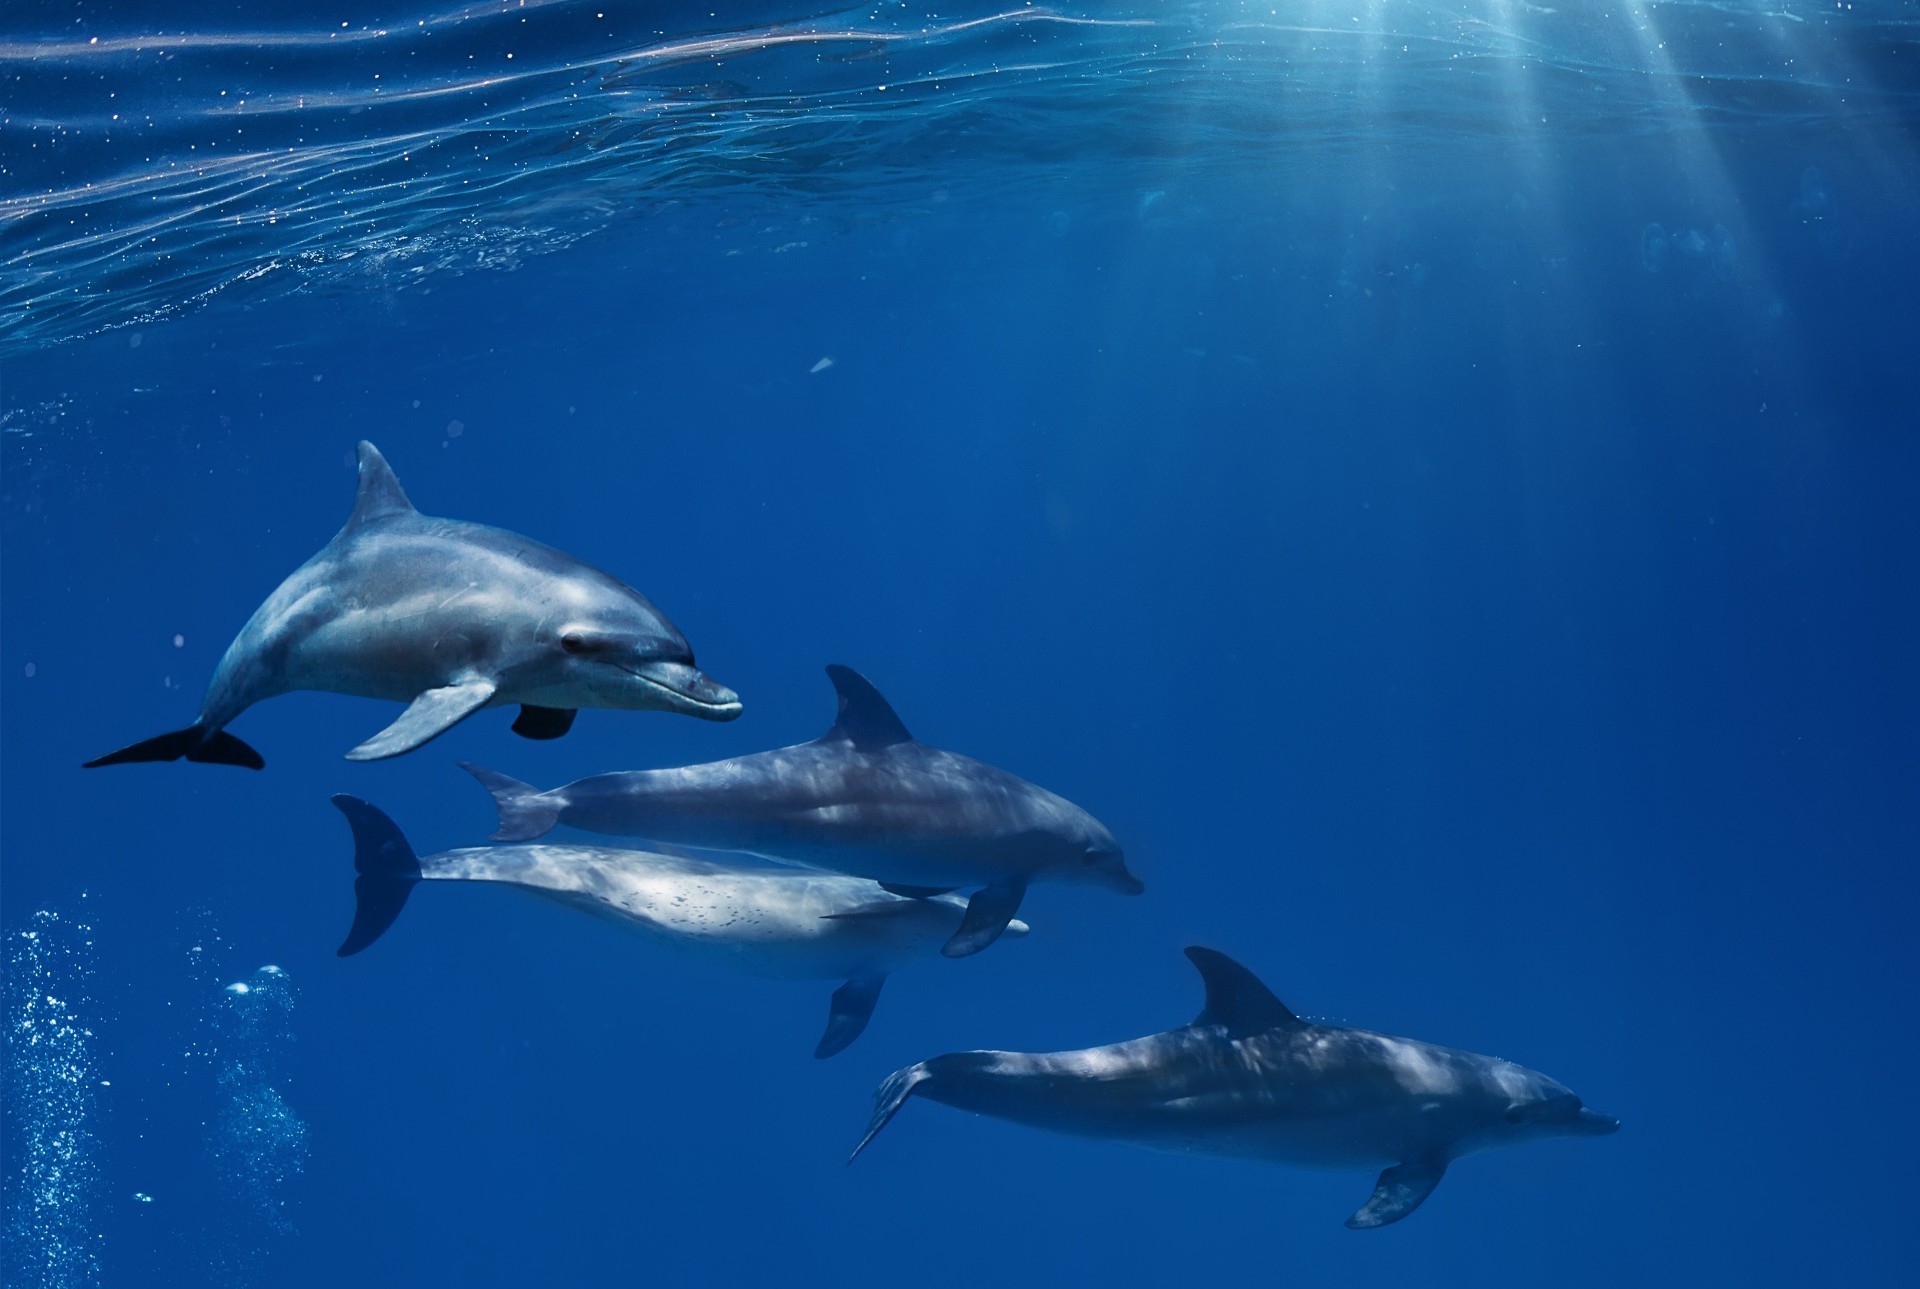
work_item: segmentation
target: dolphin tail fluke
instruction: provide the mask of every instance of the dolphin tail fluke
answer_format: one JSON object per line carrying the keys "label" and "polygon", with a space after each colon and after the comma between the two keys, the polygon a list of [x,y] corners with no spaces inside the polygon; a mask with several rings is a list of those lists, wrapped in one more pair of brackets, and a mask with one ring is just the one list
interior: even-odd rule
{"label": "dolphin tail fluke", "polygon": [[904,1102],[920,1084],[932,1077],[926,1062],[897,1071],[888,1077],[875,1092],[875,1108],[865,1133],[848,1158],[848,1164],[852,1163],[894,1116]]}
{"label": "dolphin tail fluke", "polygon": [[829,1022],[814,1054],[817,1060],[836,1055],[852,1044],[864,1031],[868,1024],[886,978],[884,974],[852,977],[834,993],[831,1000]]}
{"label": "dolphin tail fluke", "polygon": [[208,732],[197,724],[145,740],[84,763],[83,769],[133,762],[166,762],[184,758],[191,762],[233,765],[257,770],[264,768],[264,760],[256,750],[237,737],[223,730]]}
{"label": "dolphin tail fluke", "polygon": [[492,795],[499,814],[499,827],[491,839],[498,842],[519,842],[533,840],[550,831],[559,821],[563,803],[531,785],[467,761],[459,761],[460,767],[470,774]]}
{"label": "dolphin tail fluke", "polygon": [[379,938],[398,917],[413,886],[423,879],[417,856],[393,820],[370,803],[343,793],[330,798],[351,826],[355,845],[355,915],[348,935],[337,951],[340,957],[355,955]]}
{"label": "dolphin tail fluke", "polygon": [[1008,927],[1018,910],[1027,886],[1026,877],[1013,877],[983,888],[972,896],[959,927],[940,951],[948,958],[964,957],[979,952],[994,943]]}

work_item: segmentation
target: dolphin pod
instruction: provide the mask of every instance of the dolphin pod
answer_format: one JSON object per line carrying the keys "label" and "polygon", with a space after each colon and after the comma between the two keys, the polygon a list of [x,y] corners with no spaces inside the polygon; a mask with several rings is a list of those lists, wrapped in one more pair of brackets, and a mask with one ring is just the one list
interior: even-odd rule
{"label": "dolphin pod", "polygon": [[[474,764],[461,764],[492,793],[501,821],[493,844],[419,856],[390,817],[356,796],[332,797],[353,831],[356,875],[354,920],[338,955],[356,956],[388,931],[416,885],[428,881],[494,882],[574,906],[625,928],[766,977],[839,980],[815,1057],[836,1055],[863,1033],[888,973],[932,952],[961,957],[1028,929],[1016,916],[1029,885],[1047,880],[1142,892],[1113,833],[1080,806],[994,766],[917,741],[874,685],[848,667],[827,667],[840,702],[834,725],[812,742],[699,765],[594,775],[546,792]],[[194,723],[84,763],[187,760],[263,768],[263,758],[225,727],[254,703],[303,688],[407,703],[397,720],[346,754],[373,761],[413,750],[485,706],[521,705],[512,730],[534,740],[565,735],[580,707],[673,711],[721,722],[740,715],[740,698],[699,671],[684,636],[635,589],[554,549],[495,527],[420,515],[373,444],[360,442],[357,500],[344,528],[259,606],[220,660]],[[1538,1137],[1611,1135],[1620,1125],[1547,1076],[1495,1058],[1363,1030],[1306,1023],[1232,958],[1193,946],[1207,1001],[1190,1025],[1126,1042],[1055,1053],[979,1051],[941,1055],[896,1071],[875,1092],[875,1109],[851,1163],[913,1095],[1051,1131],[1171,1151],[1334,1169],[1381,1169],[1374,1192],[1346,1224],[1361,1230],[1397,1223],[1425,1202],[1455,1158]],[[557,825],[646,840],[664,852],[537,842]]]}
{"label": "dolphin pod", "polygon": [[224,728],[250,705],[295,690],[317,690],[407,703],[397,720],[347,753],[351,760],[381,760],[413,750],[484,707],[521,704],[514,731],[533,739],[565,735],[580,707],[675,711],[715,721],[732,720],[742,709],[736,694],[698,671],[685,637],[643,595],[607,574],[529,538],[480,524],[425,516],[414,508],[379,450],[364,440],[358,446],[358,488],[354,508],[342,529],[261,604],[225,651],[193,724],[88,761],[87,768],[137,761],[186,760],[264,768],[260,754]]}
{"label": "dolphin pod", "polygon": [[[576,908],[682,950],[715,958],[745,973],[771,978],[841,980],[816,1057],[832,1057],[864,1032],[888,973],[932,952],[950,936],[964,914],[963,902],[949,897],[926,899],[897,896],[862,878],[753,865],[731,865],[645,851],[605,847],[527,844],[464,848],[418,857],[392,818],[363,800],[343,794],[331,798],[350,824],[356,848],[355,917],[338,956],[356,955],[379,938],[395,920],[413,887],[424,881],[466,881],[505,884]],[[1023,937],[1029,928],[1016,919],[1007,934]]]}
{"label": "dolphin pod", "polygon": [[975,886],[965,917],[942,951],[960,957],[988,947],[1015,915],[1029,883],[1040,880],[1097,885],[1139,895],[1144,885],[1126,868],[1119,844],[1103,824],[1069,801],[998,768],[915,740],[879,691],[851,668],[832,664],[826,670],[840,698],[836,722],[813,742],[702,765],[598,775],[545,792],[476,765],[462,763],[494,796],[501,820],[495,841],[531,840],[562,823],[590,832],[638,837],[660,844],[752,854],[766,859],[869,878],[898,894],[930,896]]}
{"label": "dolphin pod", "polygon": [[878,1087],[871,1124],[848,1160],[858,1156],[912,1095],[1056,1132],[1122,1141],[1152,1149],[1336,1169],[1383,1168],[1370,1199],[1346,1221],[1353,1230],[1385,1226],[1405,1218],[1430,1196],[1452,1160],[1468,1153],[1538,1137],[1606,1135],[1618,1131],[1618,1120],[1588,1110],[1572,1091],[1546,1076],[1503,1060],[1364,1030],[1312,1024],[1301,1020],[1244,967],[1217,951],[1193,946],[1186,951],[1205,983],[1205,1005],[1193,1022],[1179,1029],[1102,1047],[1055,1053],[976,1051],[939,1056],[898,1071]]}

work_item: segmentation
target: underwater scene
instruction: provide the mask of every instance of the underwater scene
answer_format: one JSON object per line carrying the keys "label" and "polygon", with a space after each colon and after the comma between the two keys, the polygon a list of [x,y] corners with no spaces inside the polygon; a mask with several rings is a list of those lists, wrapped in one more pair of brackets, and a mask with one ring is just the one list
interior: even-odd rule
{"label": "underwater scene", "polygon": [[689,1285],[1882,1285],[1908,1280],[1920,795],[1920,3],[1818,0],[1346,0],[826,5],[490,0],[413,10],[384,0],[8,0],[0,10],[0,933],[5,1028],[0,1276],[8,1286]]}

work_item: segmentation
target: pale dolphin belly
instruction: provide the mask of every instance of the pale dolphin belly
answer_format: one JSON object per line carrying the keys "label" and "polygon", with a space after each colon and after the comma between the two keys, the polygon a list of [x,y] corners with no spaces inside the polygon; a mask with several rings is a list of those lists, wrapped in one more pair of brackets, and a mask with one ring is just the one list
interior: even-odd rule
{"label": "pale dolphin belly", "polygon": [[[914,957],[931,955],[958,922],[964,906],[959,900],[905,901],[862,879],[773,869],[762,871],[657,854],[611,848],[534,844],[455,850],[421,858],[422,877],[428,880],[497,882],[563,902],[636,933],[726,962],[750,974],[787,979],[838,979],[888,972]],[[841,915],[885,901],[902,905],[899,916],[849,919]]]}

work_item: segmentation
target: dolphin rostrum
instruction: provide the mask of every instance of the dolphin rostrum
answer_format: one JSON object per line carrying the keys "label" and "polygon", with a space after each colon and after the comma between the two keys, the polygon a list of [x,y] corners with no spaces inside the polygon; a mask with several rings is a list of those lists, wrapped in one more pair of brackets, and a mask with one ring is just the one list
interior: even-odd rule
{"label": "dolphin rostrum", "polygon": [[977,1051],[942,1055],[893,1073],[875,1092],[876,1108],[851,1163],[913,1093],[962,1109],[1068,1134],[1124,1141],[1151,1149],[1337,1169],[1383,1168],[1371,1198],[1346,1221],[1353,1230],[1384,1226],[1408,1216],[1430,1195],[1452,1160],[1475,1151],[1538,1137],[1616,1133],[1619,1120],[1588,1110],[1571,1090],[1544,1075],[1495,1058],[1363,1030],[1313,1024],[1300,1019],[1240,964],[1213,950],[1193,946],[1185,951],[1201,974],[1206,992],[1205,1008],[1187,1027],[1117,1044],[1057,1054]]}
{"label": "dolphin rostrum", "polygon": [[492,771],[462,763],[494,796],[502,820],[494,841],[530,841],[561,823],[596,833],[641,837],[663,845],[751,854],[772,860],[873,879],[897,894],[927,896],[975,886],[965,919],[942,950],[949,957],[965,956],[989,946],[1013,917],[1030,882],[1043,879],[1097,884],[1135,895],[1144,886],[1125,866],[1119,844],[1100,822],[1071,802],[995,767],[914,740],[880,692],[852,669],[832,664],[826,670],[840,697],[836,724],[813,742],[702,765],[597,775],[545,792]]}
{"label": "dolphin rostrum", "polygon": [[[964,902],[952,897],[922,899],[893,895],[867,879],[763,866],[729,865],[630,849],[542,844],[464,848],[418,857],[393,820],[366,801],[344,794],[331,798],[352,829],[356,849],[355,916],[338,956],[353,956],[375,941],[397,918],[413,886],[423,881],[474,881],[507,884],[569,905],[680,949],[717,958],[748,974],[783,979],[844,980],[832,996],[829,1020],[814,1056],[825,1059],[843,1050],[864,1032],[888,972],[926,955],[951,934],[964,914]],[[1016,919],[1007,930],[1022,937],[1029,928]]]}
{"label": "dolphin rostrum", "polygon": [[424,516],[413,507],[379,450],[364,440],[358,446],[358,492],[346,525],[263,602],[227,648],[193,724],[99,757],[86,766],[179,759],[263,768],[259,753],[223,728],[251,705],[293,690],[319,690],[409,703],[393,723],[346,754],[353,760],[376,760],[411,751],[483,707],[522,704],[512,729],[531,739],[555,738],[567,732],[579,707],[675,711],[715,721],[731,720],[742,710],[737,694],[698,671],[685,637],[644,596],[618,580],[555,549],[483,524]]}

